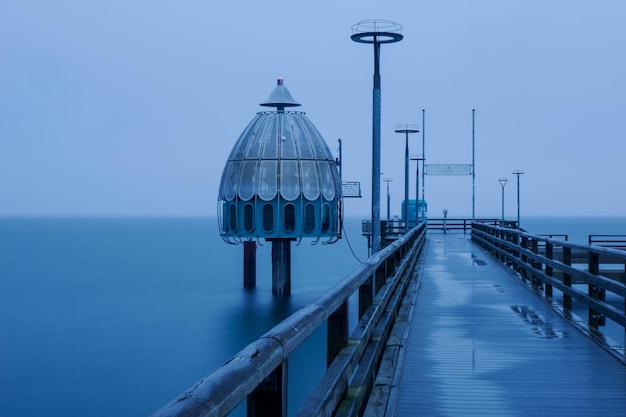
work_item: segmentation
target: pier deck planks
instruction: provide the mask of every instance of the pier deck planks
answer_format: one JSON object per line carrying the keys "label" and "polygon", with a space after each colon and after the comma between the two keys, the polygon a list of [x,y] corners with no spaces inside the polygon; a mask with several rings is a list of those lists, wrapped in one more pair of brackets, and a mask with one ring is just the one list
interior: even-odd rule
{"label": "pier deck planks", "polygon": [[626,416],[626,366],[581,333],[536,297],[464,236],[455,234],[429,236],[429,246],[416,305],[398,391],[396,416],[539,416]]}

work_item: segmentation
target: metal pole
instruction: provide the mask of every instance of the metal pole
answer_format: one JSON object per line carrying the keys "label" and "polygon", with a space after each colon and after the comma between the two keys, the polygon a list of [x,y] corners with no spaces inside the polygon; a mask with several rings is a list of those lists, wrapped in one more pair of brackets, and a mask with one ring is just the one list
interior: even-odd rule
{"label": "metal pole", "polygon": [[424,166],[426,158],[425,153],[425,109],[422,109],[422,159],[423,157],[422,166],[422,200],[425,201],[424,191],[425,187],[425,168]]}
{"label": "metal pole", "polygon": [[409,159],[408,136],[408,130],[405,133],[405,193],[403,211],[403,217],[405,225],[405,233],[408,233],[409,229],[408,209],[409,197]]}
{"label": "metal pole", "polygon": [[423,158],[415,157],[410,159],[416,161],[416,190],[415,194],[416,198],[416,211],[415,215],[416,225],[420,222],[421,218],[421,212],[419,204],[420,201],[419,196],[419,165],[420,161],[423,161]]}
{"label": "metal pole", "polygon": [[385,178],[384,180],[387,184],[387,220],[390,220],[390,196],[389,183],[393,181],[391,178]]}
{"label": "metal pole", "polygon": [[418,159],[414,162],[417,169],[415,173],[415,226],[417,226],[420,221],[420,196],[419,192],[420,186],[420,160]]}
{"label": "metal pole", "polygon": [[504,188],[508,180],[508,179],[504,177],[500,177],[499,180],[501,186],[502,192],[502,201],[501,220],[501,227],[504,227]]}
{"label": "metal pole", "polygon": [[380,232],[381,228],[380,221],[380,131],[381,109],[381,100],[380,77],[379,67],[380,53],[380,43],[376,42],[376,35],[374,38],[374,67],[373,90],[373,148],[372,153],[373,157],[372,164],[372,211],[371,215],[372,221],[372,254],[378,253],[380,247]]}
{"label": "metal pole", "polygon": [[517,227],[518,229],[522,228],[520,226],[520,178],[518,174],[517,177]]}
{"label": "metal pole", "polygon": [[475,109],[472,109],[472,221],[475,221],[475,126],[474,119]]}
{"label": "metal pole", "polygon": [[[416,125],[412,124],[405,124],[396,126],[395,133],[405,133],[405,194],[403,208],[403,220],[405,224],[405,233],[408,233],[409,227],[408,211],[409,195],[409,154],[408,137],[409,133],[418,133],[419,131]],[[417,209],[417,199],[416,201],[416,211]]]}
{"label": "metal pole", "polygon": [[380,249],[380,242],[381,238],[380,233],[381,226],[380,221],[380,144],[381,100],[380,53],[380,47],[381,43],[393,43],[402,40],[403,36],[400,34],[402,26],[390,21],[369,20],[360,22],[352,27],[353,32],[351,39],[356,42],[373,44],[374,48],[373,105],[372,136],[372,211],[371,215],[372,223],[372,254],[377,253]]}
{"label": "metal pole", "polygon": [[517,175],[517,228],[521,230],[520,219],[520,175],[525,173],[524,172],[523,170],[515,170],[511,173]]}
{"label": "metal pole", "polygon": [[339,156],[338,160],[339,176],[340,180],[342,180],[342,141],[339,137],[338,142],[338,150]]}

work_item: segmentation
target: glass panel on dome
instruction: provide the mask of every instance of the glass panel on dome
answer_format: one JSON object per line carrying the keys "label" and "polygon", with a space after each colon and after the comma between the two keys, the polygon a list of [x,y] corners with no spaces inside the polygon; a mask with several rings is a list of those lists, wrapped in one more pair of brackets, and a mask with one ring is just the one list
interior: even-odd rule
{"label": "glass panel on dome", "polygon": [[285,123],[284,118],[279,118],[279,122],[278,136],[281,148],[280,158],[288,159],[293,158],[297,158],[296,148],[294,134],[293,136],[293,131],[289,128],[289,124]]}
{"label": "glass panel on dome", "polygon": [[[322,161],[317,161],[321,172],[321,188],[324,196],[327,200],[331,200],[335,198],[335,186],[332,175],[330,162]],[[334,162],[331,163],[334,165]]]}
{"label": "glass panel on dome", "polygon": [[310,143],[311,139],[311,134],[314,133],[307,129],[307,125],[303,122],[302,117],[305,116],[298,115],[299,117],[292,118],[292,123],[290,123],[290,127],[297,142],[298,143],[299,157],[305,159],[312,159],[314,156]]}
{"label": "glass panel on dome", "polygon": [[231,167],[231,163],[227,162],[222,173],[222,174],[219,187],[218,196],[218,200],[226,200],[225,194],[226,192],[226,183]]}
{"label": "glass panel on dome", "polygon": [[312,146],[314,147],[317,158],[320,159],[335,160],[328,146],[322,137],[318,134],[312,141]]}
{"label": "glass panel on dome", "polygon": [[258,161],[244,161],[240,181],[239,192],[239,196],[242,200],[246,201],[252,199],[255,193],[256,189],[256,168]]}
{"label": "glass panel on dome", "polygon": [[305,123],[305,128],[309,129],[309,140],[312,151],[316,159],[333,159],[332,155],[329,155],[329,151],[327,146],[320,133],[310,121],[308,118],[307,118],[302,121]]}
{"label": "glass panel on dome", "polygon": [[265,201],[270,201],[277,195],[278,183],[277,169],[278,161],[260,161],[260,168],[258,172],[258,186],[259,188],[258,193],[260,198]]}
{"label": "glass panel on dome", "polygon": [[318,175],[315,161],[301,161],[301,168],[302,188],[303,194],[305,198],[312,201],[318,199],[320,195],[320,188]]}
{"label": "glass panel on dome", "polygon": [[229,201],[234,199],[237,194],[239,181],[241,162],[228,162],[227,167],[228,171],[224,178],[223,189],[224,194],[224,198]]}
{"label": "glass panel on dome", "polygon": [[240,136],[237,141],[230,155],[229,159],[236,159],[240,160],[243,159],[247,148],[250,137],[258,133],[256,131],[258,123],[259,118],[258,114],[248,125],[244,131]]}
{"label": "glass panel on dome", "polygon": [[343,189],[341,179],[339,178],[339,174],[337,170],[337,168],[335,164],[331,164],[331,172],[333,175],[334,181],[336,188],[336,195],[338,199],[342,199],[343,197]]}
{"label": "glass panel on dome", "polygon": [[262,154],[262,159],[278,159],[278,141],[277,118],[272,114],[264,114],[264,126],[262,136],[264,139],[264,144]]}
{"label": "glass panel on dome", "polygon": [[289,201],[292,201],[298,198],[300,194],[300,181],[298,173],[298,163],[295,161],[281,161],[281,175],[280,188],[282,197]]}
{"label": "glass panel on dome", "polygon": [[263,137],[257,132],[252,132],[248,139],[248,142],[245,151],[245,159],[258,159],[260,155],[262,145]]}

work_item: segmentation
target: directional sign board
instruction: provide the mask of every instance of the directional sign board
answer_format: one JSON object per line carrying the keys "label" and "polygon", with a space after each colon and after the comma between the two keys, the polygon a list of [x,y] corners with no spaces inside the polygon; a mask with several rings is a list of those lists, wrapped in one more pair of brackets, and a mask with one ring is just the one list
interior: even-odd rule
{"label": "directional sign board", "polygon": [[425,167],[425,174],[430,175],[471,175],[471,164],[426,164]]}
{"label": "directional sign board", "polygon": [[342,194],[344,198],[350,197],[353,198],[361,198],[361,193],[360,182],[348,181],[343,181],[342,184]]}

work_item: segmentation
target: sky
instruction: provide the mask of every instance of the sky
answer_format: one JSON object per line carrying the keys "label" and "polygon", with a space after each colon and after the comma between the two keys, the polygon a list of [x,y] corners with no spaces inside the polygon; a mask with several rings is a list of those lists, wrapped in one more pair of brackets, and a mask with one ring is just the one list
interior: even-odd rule
{"label": "sky", "polygon": [[[343,181],[361,181],[363,199],[346,199],[345,215],[369,217],[371,200],[371,162],[373,46],[351,42],[351,25],[370,19],[390,20],[402,25],[403,41],[381,47],[382,105],[381,128],[381,169],[390,182],[392,215],[399,214],[404,192],[404,135],[393,133],[396,124],[417,123],[424,132],[409,136],[410,155],[420,154],[424,139],[426,164],[472,164],[472,108],[474,112],[475,208],[476,217],[500,217],[502,194],[499,177],[509,177],[504,190],[506,218],[516,218],[517,186],[513,170],[520,169],[520,208],[523,215],[626,216],[626,189],[622,167],[626,153],[624,126],[626,119],[626,3],[622,0],[531,0],[329,1],[301,2],[136,0],[132,1],[0,1],[0,216],[215,216],[221,174],[230,150],[276,84],[279,76],[336,154],[338,138],[343,142]],[[472,176],[431,176],[426,176],[425,192],[430,217],[439,217],[445,208],[449,217],[472,216]],[[381,180],[381,217],[386,218],[386,188]],[[410,198],[414,198],[415,162],[411,162]]]}

